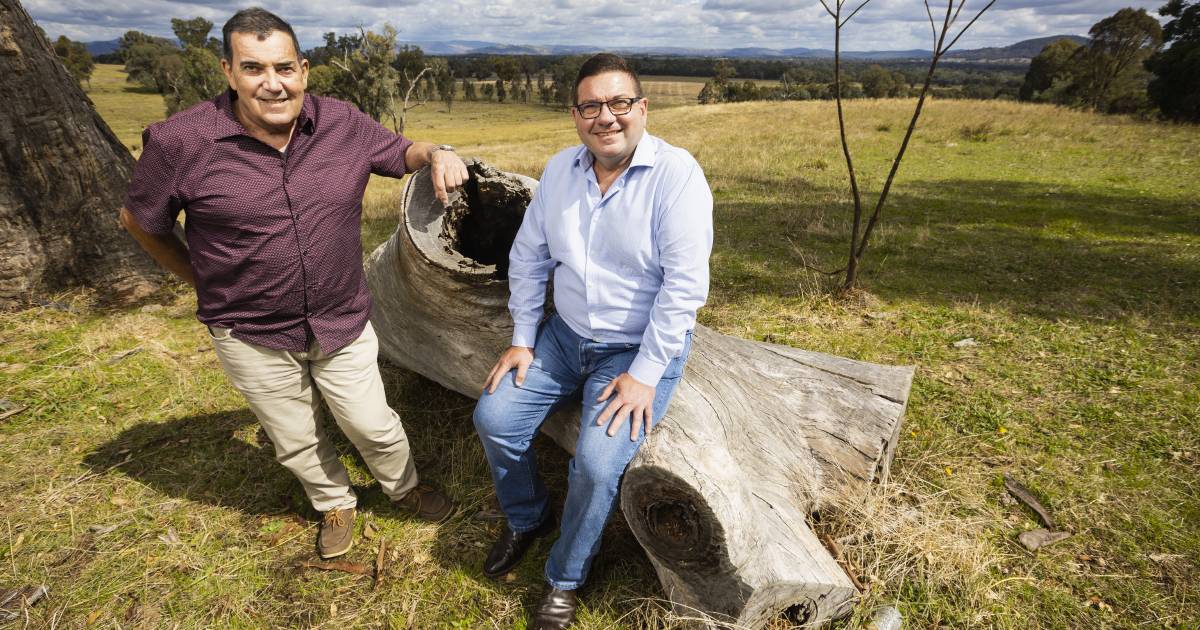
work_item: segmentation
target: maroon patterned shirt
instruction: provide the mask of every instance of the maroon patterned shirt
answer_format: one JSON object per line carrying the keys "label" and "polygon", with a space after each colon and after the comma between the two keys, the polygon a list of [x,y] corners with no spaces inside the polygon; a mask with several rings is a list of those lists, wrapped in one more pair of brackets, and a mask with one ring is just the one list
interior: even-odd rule
{"label": "maroon patterned shirt", "polygon": [[283,153],[249,136],[232,110],[236,93],[228,92],[152,125],[143,132],[143,147],[124,204],[145,232],[169,234],[181,209],[186,213],[185,229],[198,298],[197,318],[206,325],[232,329],[232,336],[257,345],[291,351],[306,351],[313,337],[325,353],[344,347],[362,334],[372,308],[363,272],[360,217],[363,194],[371,173],[399,178],[406,173],[404,155],[411,141],[390,131],[345,101],[306,95],[289,145]]}

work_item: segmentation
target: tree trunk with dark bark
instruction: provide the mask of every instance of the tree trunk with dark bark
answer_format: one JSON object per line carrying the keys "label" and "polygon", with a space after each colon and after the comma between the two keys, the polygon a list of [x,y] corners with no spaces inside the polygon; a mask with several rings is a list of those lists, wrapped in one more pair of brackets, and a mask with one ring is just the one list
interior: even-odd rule
{"label": "tree trunk with dark bark", "polygon": [[[892,459],[912,378],[912,368],[881,366],[783,346],[737,339],[697,325],[692,354],[666,417],[652,432],[624,474],[620,502],[626,521],[655,566],[666,594],[681,615],[703,619],[706,624],[758,628],[785,612],[804,623],[818,623],[847,613],[856,595],[855,587],[807,525],[808,516],[859,486],[885,478]],[[507,253],[536,183],[471,162],[471,181],[447,211],[435,200],[426,170],[413,175],[404,189],[398,231],[369,257],[367,272],[375,304],[372,317],[384,356],[453,390],[477,399],[486,375],[511,338],[506,275]],[[542,430],[570,452],[579,429],[578,406],[549,418]]]}
{"label": "tree trunk with dark bark", "polygon": [[99,116],[75,80],[56,57],[48,41],[16,0],[0,0],[0,123],[0,308],[13,306],[35,294],[76,286],[101,287],[107,300],[120,301],[134,300],[153,291],[166,277],[117,224],[117,216],[134,159]]}

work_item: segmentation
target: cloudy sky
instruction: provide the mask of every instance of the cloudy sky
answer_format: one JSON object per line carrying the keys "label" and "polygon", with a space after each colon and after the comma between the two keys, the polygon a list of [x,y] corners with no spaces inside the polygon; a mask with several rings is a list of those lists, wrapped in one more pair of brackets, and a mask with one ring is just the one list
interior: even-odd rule
{"label": "cloudy sky", "polygon": [[[260,0],[260,5],[292,22],[304,47],[319,44],[322,32],[351,32],[361,25],[374,30],[389,22],[399,29],[403,41],[477,40],[513,44],[587,44],[601,46],[678,46],[698,48],[725,48],[750,46],[832,48],[831,20],[815,0],[431,0]],[[111,40],[132,29],[169,37],[171,17],[205,17],[219,26],[237,9],[252,5],[253,0],[23,0],[23,5],[52,38],[62,34],[79,41]],[[1028,38],[1061,34],[1085,34],[1093,23],[1125,6],[1146,8],[1153,13],[1166,0],[1000,0],[960,43],[959,49],[1006,45]],[[847,50],[892,50],[931,47],[928,22],[922,0],[873,0],[851,24],[845,36]],[[985,0],[968,0],[964,13],[987,4]],[[946,0],[931,0],[931,4],[945,6]],[[849,8],[861,0],[846,0]]]}

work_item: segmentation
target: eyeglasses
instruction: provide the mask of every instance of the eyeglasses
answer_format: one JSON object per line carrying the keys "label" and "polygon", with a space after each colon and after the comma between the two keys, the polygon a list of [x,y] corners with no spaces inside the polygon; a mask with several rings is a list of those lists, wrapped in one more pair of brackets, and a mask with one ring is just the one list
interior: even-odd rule
{"label": "eyeglasses", "polygon": [[582,118],[587,119],[592,119],[597,118],[601,114],[602,108],[606,105],[611,113],[616,116],[627,115],[632,109],[634,104],[640,101],[644,97],[621,98],[617,98],[605,102],[587,102],[576,105],[574,107]]}

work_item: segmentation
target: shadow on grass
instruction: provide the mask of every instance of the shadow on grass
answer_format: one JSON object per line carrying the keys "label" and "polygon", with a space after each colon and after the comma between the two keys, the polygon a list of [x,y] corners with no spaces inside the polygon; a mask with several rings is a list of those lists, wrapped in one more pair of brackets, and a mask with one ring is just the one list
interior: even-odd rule
{"label": "shadow on grass", "polygon": [[275,462],[272,447],[251,444],[237,435],[258,424],[248,408],[236,411],[192,416],[159,423],[142,423],[129,428],[85,457],[83,462],[95,473],[118,471],[167,495],[224,507],[230,507],[252,514],[273,514],[289,510],[300,511],[307,505],[298,485],[289,473]]}
{"label": "shadow on grass", "polygon": [[[861,287],[884,298],[917,299],[933,304],[976,301],[1011,305],[1023,312],[1049,318],[1088,318],[1121,316],[1135,311],[1157,319],[1184,320],[1200,316],[1200,259],[1194,249],[1200,229],[1200,204],[1185,199],[1163,200],[1118,193],[1098,194],[1047,186],[985,179],[905,183],[892,197],[866,255]],[[773,203],[718,203],[717,249],[714,258],[714,285],[728,284],[734,296],[756,294],[788,295],[802,278],[801,262],[831,269],[843,265],[850,220],[850,208],[817,208],[807,201],[799,209],[787,210]]]}
{"label": "shadow on grass", "polygon": [[[84,462],[94,473],[117,471],[170,496],[236,509],[253,514],[274,514],[289,510],[316,517],[293,474],[276,462],[272,445],[256,443],[257,420],[248,408],[233,411],[190,416],[157,423],[143,423],[132,426],[85,457]],[[489,481],[483,464],[448,459],[447,453],[477,450],[479,459],[483,458],[469,417],[474,403],[408,371],[385,366],[382,371],[389,394],[389,404],[400,413],[421,477],[443,487],[453,479],[463,479],[475,487]],[[350,466],[366,475],[366,464],[323,406],[320,420],[339,455],[350,455]],[[373,482],[367,487],[354,486],[364,508],[379,506],[387,513],[387,499]]]}

